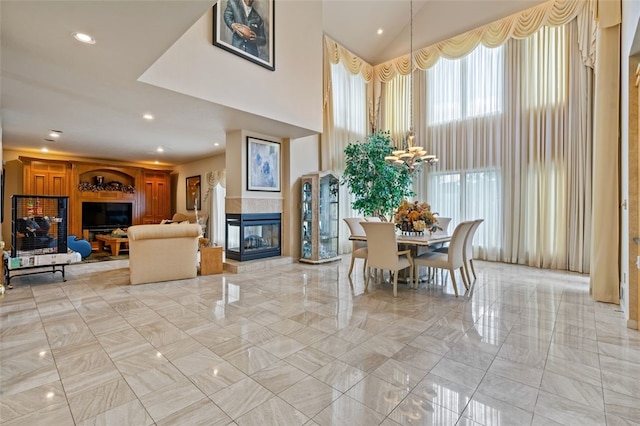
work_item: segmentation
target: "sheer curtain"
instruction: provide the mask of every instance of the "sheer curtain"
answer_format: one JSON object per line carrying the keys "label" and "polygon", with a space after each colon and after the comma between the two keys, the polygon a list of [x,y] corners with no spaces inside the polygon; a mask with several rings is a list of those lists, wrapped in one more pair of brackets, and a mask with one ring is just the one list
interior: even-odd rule
{"label": "sheer curtain", "polygon": [[209,218],[209,230],[208,234],[210,241],[219,246],[225,246],[225,229],[226,225],[225,220],[226,175],[226,170],[211,171],[207,173],[207,190],[204,196],[203,203],[208,203],[211,214]]}
{"label": "sheer curtain", "polygon": [[[363,142],[367,133],[367,85],[360,74],[356,75],[349,73],[341,62],[337,64],[331,64],[331,92],[333,101],[332,124],[329,129],[332,145],[330,162],[332,170],[341,176],[345,168],[344,155],[344,150],[349,143]],[[346,185],[340,185],[340,218],[353,217],[359,214],[351,208],[353,200]],[[339,237],[340,244],[339,253],[345,253],[350,251],[352,245],[348,239],[349,233],[346,224],[341,223]]]}
{"label": "sheer curtain", "polygon": [[440,162],[418,178],[424,180],[422,187],[417,186],[418,197],[429,202],[440,215],[453,217],[452,227],[464,219],[485,218],[474,241],[475,255],[484,259],[526,264],[531,266],[589,272],[591,188],[591,131],[592,72],[582,62],[577,43],[577,27],[575,20],[562,27],[542,27],[537,33],[523,40],[511,40],[500,47],[490,49],[481,45],[464,58],[456,60],[440,59],[435,66],[426,71],[419,126],[428,150],[438,155]]}

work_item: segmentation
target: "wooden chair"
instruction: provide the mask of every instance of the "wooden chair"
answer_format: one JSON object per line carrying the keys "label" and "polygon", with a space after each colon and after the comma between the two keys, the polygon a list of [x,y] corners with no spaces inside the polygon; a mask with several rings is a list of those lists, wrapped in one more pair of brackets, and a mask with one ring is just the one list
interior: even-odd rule
{"label": "wooden chair", "polygon": [[451,238],[450,244],[446,253],[443,253],[434,251],[425,253],[413,259],[416,270],[415,274],[419,277],[418,272],[419,266],[425,266],[430,268],[445,269],[450,272],[456,298],[458,295],[458,290],[455,275],[455,270],[459,269],[465,288],[468,289],[469,285],[464,273],[464,261],[465,239],[470,229],[473,225],[475,221],[467,221],[459,224],[455,229]]}
{"label": "wooden chair", "polygon": [[372,268],[393,271],[393,295],[397,298],[397,289],[398,271],[409,268],[410,276],[410,286],[413,281],[413,262],[410,250],[399,251],[395,231],[395,224],[390,222],[361,222],[366,234],[368,251],[365,291],[368,287]]}
{"label": "wooden chair", "polygon": [[[348,275],[350,278],[354,265],[356,259],[363,259],[364,263],[363,268],[363,276],[366,272],[368,251],[367,253],[367,241],[356,241],[352,240],[352,248],[350,265]],[[353,217],[349,218],[343,218],[343,219],[349,228],[351,236],[361,236],[366,237],[365,231],[360,222],[364,222],[364,218],[358,217]]]}

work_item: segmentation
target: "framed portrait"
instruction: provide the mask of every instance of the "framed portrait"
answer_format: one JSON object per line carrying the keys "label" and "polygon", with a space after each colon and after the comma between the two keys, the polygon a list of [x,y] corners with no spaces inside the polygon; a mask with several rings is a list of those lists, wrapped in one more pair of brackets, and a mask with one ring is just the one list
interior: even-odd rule
{"label": "framed portrait", "polygon": [[219,0],[213,8],[213,44],[252,62],[273,71],[275,70],[275,48],[274,29],[275,21],[274,0]]}
{"label": "framed portrait", "polygon": [[281,187],[280,182],[281,163],[280,158],[280,144],[275,142],[258,139],[257,138],[247,137],[247,190],[252,191],[268,191],[279,192]]}
{"label": "framed portrait", "polygon": [[186,210],[192,210],[201,209],[201,181],[200,174],[196,176],[188,177],[186,179]]}

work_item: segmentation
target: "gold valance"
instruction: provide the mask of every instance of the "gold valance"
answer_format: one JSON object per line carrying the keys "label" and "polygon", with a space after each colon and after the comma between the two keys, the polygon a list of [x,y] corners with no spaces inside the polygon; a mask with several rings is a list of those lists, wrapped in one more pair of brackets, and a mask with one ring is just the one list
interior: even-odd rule
{"label": "gold valance", "polygon": [[371,82],[373,75],[373,67],[369,64],[327,36],[325,34],[324,38],[325,50],[325,54],[329,61],[334,64],[341,62],[350,73],[355,75],[360,74],[365,82]]}
{"label": "gold valance", "polygon": [[[420,69],[427,69],[434,65],[441,56],[450,59],[461,57],[469,53],[481,43],[488,47],[496,47],[501,45],[511,38],[525,38],[533,34],[543,26],[557,26],[566,24],[576,17],[582,10],[588,2],[584,0],[552,0],[547,2],[462,34],[441,42],[425,47],[414,52],[414,62],[416,67]],[[410,71],[410,58],[408,54],[393,60],[377,65],[373,68],[377,80],[383,83],[389,81],[397,74],[407,75]]]}

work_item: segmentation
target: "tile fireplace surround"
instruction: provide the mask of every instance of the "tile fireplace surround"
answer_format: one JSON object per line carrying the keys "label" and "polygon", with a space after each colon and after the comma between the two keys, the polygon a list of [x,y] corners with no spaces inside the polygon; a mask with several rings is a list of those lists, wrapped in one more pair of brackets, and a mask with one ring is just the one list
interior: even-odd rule
{"label": "tile fireplace surround", "polygon": [[366,293],[360,267],[348,279],[348,254],[342,262],[320,265],[293,263],[252,272],[201,276],[194,279],[134,286],[128,285],[128,260],[69,265],[66,284],[52,274],[18,278],[0,301],[0,423],[4,425],[232,425],[384,425],[433,424],[444,425],[637,424],[640,414],[640,332],[627,329],[619,306],[591,301],[587,276],[497,263],[477,262],[478,277],[470,294],[455,299],[450,280],[421,284],[417,291],[401,285],[394,299],[389,284],[374,283]]}

